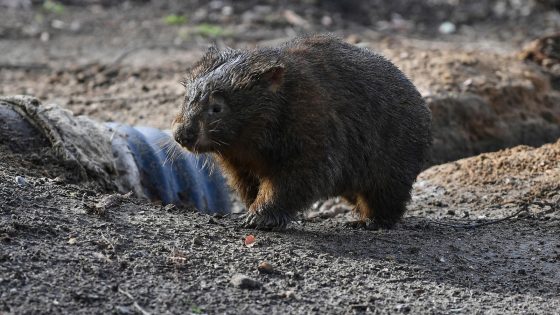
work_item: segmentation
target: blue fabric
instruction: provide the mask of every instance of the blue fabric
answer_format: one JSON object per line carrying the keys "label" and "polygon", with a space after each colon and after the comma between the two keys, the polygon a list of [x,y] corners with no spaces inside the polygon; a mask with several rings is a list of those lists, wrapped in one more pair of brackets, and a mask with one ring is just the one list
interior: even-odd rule
{"label": "blue fabric", "polygon": [[[133,155],[140,172],[142,186],[147,197],[153,200],[160,200],[165,204],[170,204],[190,206],[194,205],[199,211],[207,213],[229,213],[231,206],[228,191],[223,177],[217,167],[212,167],[212,156],[195,155],[179,148],[175,149],[180,153],[171,160],[168,156],[168,147],[177,145],[168,133],[155,128],[145,127],[135,127],[114,123],[107,123],[111,128],[116,129],[122,134],[126,134],[128,145]],[[207,165],[203,162],[209,158]]]}

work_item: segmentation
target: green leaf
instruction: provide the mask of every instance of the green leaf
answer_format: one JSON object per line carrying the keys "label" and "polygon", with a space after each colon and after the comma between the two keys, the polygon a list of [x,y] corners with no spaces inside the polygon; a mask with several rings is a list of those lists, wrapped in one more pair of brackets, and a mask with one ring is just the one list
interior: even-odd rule
{"label": "green leaf", "polygon": [[43,2],[43,9],[51,13],[57,14],[61,14],[63,13],[65,9],[64,5],[55,1],[49,0],[47,0]]}
{"label": "green leaf", "polygon": [[182,25],[186,23],[187,22],[187,18],[186,17],[182,15],[171,14],[164,17],[164,23],[168,25]]}
{"label": "green leaf", "polygon": [[200,35],[206,37],[221,37],[231,35],[231,32],[226,31],[224,28],[218,25],[204,23],[199,25],[195,28],[195,32]]}

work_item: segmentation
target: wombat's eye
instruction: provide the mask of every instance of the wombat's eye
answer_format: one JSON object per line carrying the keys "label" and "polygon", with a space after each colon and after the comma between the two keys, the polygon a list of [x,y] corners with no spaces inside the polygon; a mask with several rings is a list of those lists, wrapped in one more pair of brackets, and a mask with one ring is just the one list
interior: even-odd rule
{"label": "wombat's eye", "polygon": [[215,103],[213,104],[211,104],[208,111],[208,114],[212,115],[213,114],[217,114],[222,112],[223,110],[223,106],[221,104]]}
{"label": "wombat's eye", "polygon": [[215,91],[210,94],[209,101],[208,114],[210,115],[214,114],[218,114],[224,111],[225,104],[225,100],[222,94],[223,93],[217,92],[219,91]]}

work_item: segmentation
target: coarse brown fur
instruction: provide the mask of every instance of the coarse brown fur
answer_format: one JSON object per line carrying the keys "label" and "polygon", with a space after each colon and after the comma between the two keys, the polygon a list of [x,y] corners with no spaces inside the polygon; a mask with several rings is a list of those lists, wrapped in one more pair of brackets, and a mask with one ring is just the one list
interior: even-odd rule
{"label": "coarse brown fur", "polygon": [[346,43],[331,35],[314,35],[294,39],[278,48],[263,48],[252,50],[211,50],[190,70],[184,83],[187,91],[182,109],[174,123],[174,138],[191,152],[212,152],[234,188],[248,207],[246,226],[264,228],[284,228],[297,212],[306,209],[315,201],[334,196],[342,196],[355,204],[362,220],[371,219],[377,226],[390,227],[399,220],[405,211],[412,185],[422,168],[431,139],[431,114],[414,85],[390,62],[373,52]]}

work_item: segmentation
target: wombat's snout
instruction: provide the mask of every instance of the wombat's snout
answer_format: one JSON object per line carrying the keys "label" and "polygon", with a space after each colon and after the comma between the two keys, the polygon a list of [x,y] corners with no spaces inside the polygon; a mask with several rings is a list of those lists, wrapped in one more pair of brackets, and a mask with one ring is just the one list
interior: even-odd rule
{"label": "wombat's snout", "polygon": [[173,135],[176,142],[190,150],[193,148],[197,141],[198,136],[198,132],[194,126],[187,126],[184,124],[175,124],[173,130]]}

